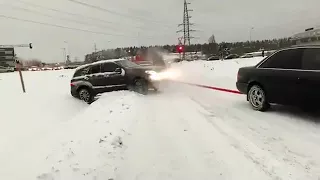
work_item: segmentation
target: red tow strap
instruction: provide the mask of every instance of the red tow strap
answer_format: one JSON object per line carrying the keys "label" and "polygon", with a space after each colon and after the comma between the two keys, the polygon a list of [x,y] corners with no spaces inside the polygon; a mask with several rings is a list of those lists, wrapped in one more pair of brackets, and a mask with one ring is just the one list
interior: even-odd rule
{"label": "red tow strap", "polygon": [[177,82],[189,85],[194,86],[205,88],[214,90],[219,91],[231,93],[236,94],[242,94],[242,93],[236,90],[234,90],[222,88],[211,86],[202,85],[191,83],[184,82],[178,81],[174,81]]}

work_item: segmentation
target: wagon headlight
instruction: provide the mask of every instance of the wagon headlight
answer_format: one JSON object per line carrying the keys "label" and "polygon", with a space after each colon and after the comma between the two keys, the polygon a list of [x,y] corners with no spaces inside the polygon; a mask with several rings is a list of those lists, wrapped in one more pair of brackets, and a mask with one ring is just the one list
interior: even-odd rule
{"label": "wagon headlight", "polygon": [[150,70],[146,71],[145,72],[150,76],[148,77],[152,80],[161,80],[160,74],[157,73],[157,72]]}

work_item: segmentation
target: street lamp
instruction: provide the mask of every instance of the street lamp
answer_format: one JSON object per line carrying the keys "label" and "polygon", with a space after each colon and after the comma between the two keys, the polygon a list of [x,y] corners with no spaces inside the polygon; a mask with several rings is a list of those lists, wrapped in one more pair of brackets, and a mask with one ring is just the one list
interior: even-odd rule
{"label": "street lamp", "polygon": [[69,56],[69,46],[67,41],[64,41],[65,45],[65,57],[64,58],[66,63],[67,59],[67,56]]}

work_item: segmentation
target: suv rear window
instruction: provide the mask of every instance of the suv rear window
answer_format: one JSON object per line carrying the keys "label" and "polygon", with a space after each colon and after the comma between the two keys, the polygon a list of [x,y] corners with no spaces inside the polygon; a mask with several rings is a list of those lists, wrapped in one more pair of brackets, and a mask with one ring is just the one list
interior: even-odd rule
{"label": "suv rear window", "polygon": [[301,69],[302,63],[302,53],[303,49],[289,49],[281,51],[280,51],[276,53],[267,59],[260,67],[261,68],[267,68],[286,69]]}
{"label": "suv rear window", "polygon": [[131,61],[127,60],[120,60],[115,63],[117,63],[124,67],[129,68],[141,67],[139,65]]}
{"label": "suv rear window", "polygon": [[90,67],[85,67],[76,71],[73,77],[77,77],[82,76],[88,74],[89,68]]}

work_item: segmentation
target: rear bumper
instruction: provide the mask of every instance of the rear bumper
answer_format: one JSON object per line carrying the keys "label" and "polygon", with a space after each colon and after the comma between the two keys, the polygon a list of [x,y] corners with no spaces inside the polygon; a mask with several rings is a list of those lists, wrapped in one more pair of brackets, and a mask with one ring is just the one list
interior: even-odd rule
{"label": "rear bumper", "polygon": [[236,81],[236,86],[239,91],[243,94],[247,94],[248,86],[248,84],[247,83],[237,82]]}
{"label": "rear bumper", "polygon": [[71,87],[71,88],[70,92],[73,97],[78,97],[78,95],[77,91],[75,87]]}

